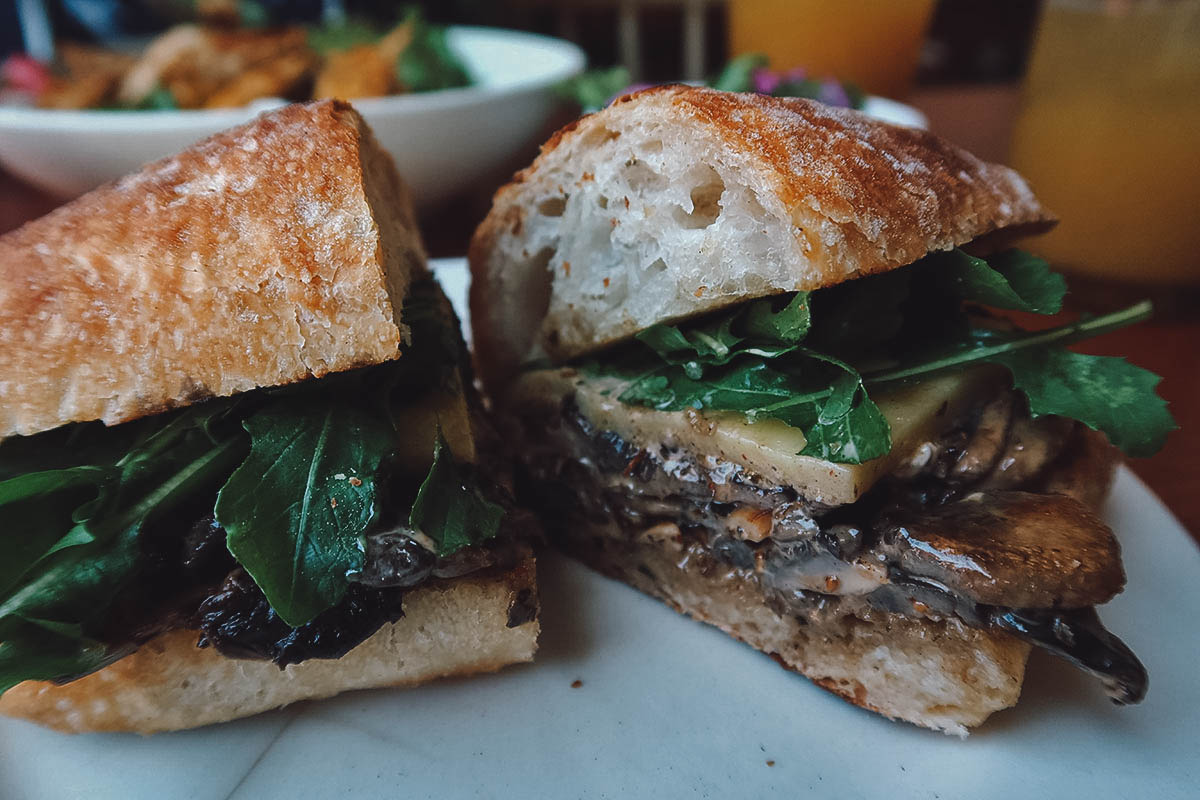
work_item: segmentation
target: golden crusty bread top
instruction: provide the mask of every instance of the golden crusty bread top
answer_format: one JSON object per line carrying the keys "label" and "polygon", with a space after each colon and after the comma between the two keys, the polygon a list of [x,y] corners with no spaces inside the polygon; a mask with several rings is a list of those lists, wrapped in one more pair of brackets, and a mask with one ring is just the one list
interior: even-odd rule
{"label": "golden crusty bread top", "polygon": [[72,422],[99,419],[110,425],[203,399],[296,381],[398,357],[406,333],[399,310],[413,271],[423,269],[424,258],[407,194],[391,162],[359,115],[346,103],[328,101],[285,107],[218,135],[95,191],[0,238],[0,437],[34,433]]}
{"label": "golden crusty bread top", "polygon": [[949,249],[986,237],[993,240],[1044,230],[1054,222],[1018,173],[983,161],[928,132],[884,123],[855,112],[814,102],[683,86],[664,86],[633,93],[559,131],[543,147],[538,159],[497,193],[491,212],[476,232],[471,248],[472,314],[481,370],[490,386],[505,381],[522,361],[548,356],[559,362],[617,342],[656,322],[673,321],[759,296],[816,288],[909,264],[931,251]]}

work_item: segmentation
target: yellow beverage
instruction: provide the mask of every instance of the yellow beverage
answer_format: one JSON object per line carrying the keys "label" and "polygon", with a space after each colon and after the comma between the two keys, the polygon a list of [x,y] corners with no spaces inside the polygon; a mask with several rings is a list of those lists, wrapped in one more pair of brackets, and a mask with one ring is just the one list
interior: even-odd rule
{"label": "yellow beverage", "polygon": [[934,6],[933,0],[736,0],[730,0],[728,8],[731,55],[760,51],[768,56],[773,69],[806,68],[812,78],[830,76],[853,83],[868,92],[893,97],[903,97],[911,87],[919,54]]}
{"label": "yellow beverage", "polygon": [[1039,198],[1062,218],[1058,228],[1028,245],[1063,269],[1107,280],[1168,285],[1200,282],[1200,0],[1126,2],[1050,3],[1037,35],[1024,92],[1024,107],[1015,132],[1011,161],[1030,181]]}

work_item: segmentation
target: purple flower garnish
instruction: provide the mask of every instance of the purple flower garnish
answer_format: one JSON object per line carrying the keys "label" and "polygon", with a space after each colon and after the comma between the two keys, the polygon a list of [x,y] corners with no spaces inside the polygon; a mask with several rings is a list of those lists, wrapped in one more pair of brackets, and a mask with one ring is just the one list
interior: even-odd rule
{"label": "purple flower garnish", "polygon": [[804,81],[807,77],[807,70],[803,67],[798,66],[791,69],[784,73],[784,79],[790,82],[799,82]]}
{"label": "purple flower garnish", "polygon": [[820,101],[829,105],[843,107],[851,107],[853,103],[841,83],[835,80],[829,79],[821,82],[817,98]]}
{"label": "purple flower garnish", "polygon": [[766,94],[771,94],[778,88],[783,79],[780,74],[765,68],[758,68],[752,74],[752,83],[755,92]]}

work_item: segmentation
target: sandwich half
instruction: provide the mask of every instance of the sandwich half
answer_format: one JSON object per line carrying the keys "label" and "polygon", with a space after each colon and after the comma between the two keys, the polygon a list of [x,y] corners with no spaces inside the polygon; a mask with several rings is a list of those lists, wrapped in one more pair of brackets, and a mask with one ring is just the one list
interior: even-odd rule
{"label": "sandwich half", "polygon": [[68,731],[129,730],[145,733],[209,724],[351,689],[416,684],[438,677],[488,671],[533,658],[538,630],[530,522],[511,504],[511,488],[480,410],[456,317],[426,266],[406,189],[360,116],[345,103],[323,102],[282,108],[152,165],[0,238],[0,638],[0,712]]}
{"label": "sandwich half", "polygon": [[1123,589],[1118,541],[1095,513],[1109,487],[1120,448],[1139,456],[1155,451],[1173,424],[1149,374],[1121,360],[1078,355],[1062,345],[1146,316],[1144,306],[1027,334],[1012,316],[1058,313],[1066,286],[1044,263],[1010,245],[1054,224],[1020,176],[918,130],[895,127],[813,102],[674,86],[636,92],[558,132],[531,166],[500,191],[471,245],[471,311],[479,371],[523,463],[519,494],[540,510],[548,533],[585,562],[741,639],[842,697],[885,716],[960,735],[1018,699],[1030,646],[1042,647],[1097,675],[1117,702],[1138,702],[1147,688],[1146,672],[1131,651],[1101,625],[1094,609]]}

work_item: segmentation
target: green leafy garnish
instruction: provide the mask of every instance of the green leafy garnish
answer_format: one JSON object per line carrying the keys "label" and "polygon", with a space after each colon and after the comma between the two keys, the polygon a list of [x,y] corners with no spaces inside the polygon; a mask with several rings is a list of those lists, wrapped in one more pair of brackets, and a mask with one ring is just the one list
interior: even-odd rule
{"label": "green leafy garnish", "polygon": [[1079,420],[1090,427],[1104,432],[1113,444],[1131,456],[1148,457],[1161,449],[1169,432],[1175,425],[1165,403],[1153,390],[1160,380],[1157,375],[1135,366],[1120,358],[1080,354],[1062,349],[1053,348],[1042,350],[1026,350],[1007,353],[992,360],[1009,368],[1015,386],[1028,397],[1032,415],[1056,414]]}
{"label": "green leafy garnish", "polygon": [[61,635],[34,624],[12,618],[4,625],[0,625],[0,694],[26,680],[65,680],[99,670],[126,654],[85,636]]}
{"label": "green leafy garnish", "polygon": [[1067,284],[1062,276],[1051,271],[1045,261],[1022,251],[1011,250],[995,255],[989,260],[975,257],[957,249],[930,257],[934,268],[945,271],[965,300],[996,308],[1054,315],[1061,310]]}
{"label": "green leafy garnish", "polygon": [[[228,402],[216,401],[194,409],[166,415],[154,431],[135,423],[144,433],[122,458],[108,465],[84,465],[17,476],[0,483],[0,513],[9,521],[0,537],[3,567],[0,600],[0,692],[22,679],[53,677],[39,673],[52,665],[63,674],[82,674],[107,661],[96,638],[116,594],[136,576],[142,564],[138,540],[145,525],[170,513],[193,498],[197,492],[213,491],[244,455],[237,437],[214,437],[209,424],[227,411]],[[30,648],[30,641],[44,641],[47,649]],[[32,660],[22,668],[21,653],[30,653]]]}
{"label": "green leafy garnish", "polygon": [[802,454],[855,464],[885,454],[890,448],[890,433],[879,409],[866,394],[859,371],[841,359],[800,345],[810,331],[809,293],[791,295],[783,305],[771,299],[756,300],[739,309],[684,326],[655,325],[636,336],[658,356],[652,359],[636,353],[618,367],[594,362],[587,367],[590,371],[621,375],[629,381],[619,396],[620,401],[670,411],[692,408],[743,412],[750,419],[772,417],[804,430],[808,443]]}
{"label": "green leafy garnish", "polygon": [[100,110],[115,111],[145,111],[168,110],[178,110],[179,106],[172,92],[164,86],[157,85],[136,103],[114,103],[99,106]]}
{"label": "green leafy garnish", "polygon": [[334,401],[312,404],[282,403],[259,411],[243,423],[251,438],[250,455],[221,488],[215,507],[216,519],[227,532],[229,550],[262,590],[271,606],[287,624],[298,627],[341,600],[348,586],[347,574],[361,569],[364,554],[361,537],[377,513],[375,477],[381,463],[395,446],[390,423],[349,403]]}
{"label": "green leafy garnish", "polygon": [[763,53],[745,53],[729,61],[715,79],[708,84],[713,88],[733,92],[757,92],[777,97],[793,97],[813,99],[832,105],[861,109],[867,96],[857,86],[831,78],[819,79],[807,76],[804,70],[773,71],[769,69],[769,59]]}
{"label": "green leafy garnish", "polygon": [[589,70],[566,80],[556,86],[556,92],[565,99],[573,101],[579,106],[583,113],[589,113],[600,110],[614,97],[630,86],[630,74],[627,68],[619,67]]}
{"label": "green leafy garnish", "polygon": [[359,18],[349,17],[340,22],[308,27],[306,31],[308,46],[323,56],[333,52],[348,50],[358,45],[373,44],[381,38],[383,32],[373,23]]}
{"label": "green leafy garnish", "polygon": [[[770,60],[762,53],[747,53],[731,59],[707,85],[718,90],[734,92],[756,92],[777,97],[794,97],[815,99],[831,105],[861,109],[867,96],[854,85],[829,78],[819,80],[805,77],[797,70],[786,72],[772,72],[767,69]],[[652,84],[631,84],[629,71],[622,66],[589,70],[559,84],[557,90],[560,96],[573,101],[585,113],[597,112],[615,97]]]}
{"label": "green leafy garnish", "polygon": [[810,296],[809,292],[797,292],[781,310],[774,310],[772,300],[761,300],[752,302],[748,307],[745,319],[745,329],[748,336],[776,342],[786,345],[796,344],[804,340],[811,327]]}
{"label": "green leafy garnish", "polygon": [[[400,26],[410,27],[410,39],[398,56],[395,66],[396,77],[405,90],[412,92],[426,92],[472,85],[471,75],[461,59],[449,45],[446,27],[426,22],[419,6],[410,6],[405,9]],[[311,27],[306,31],[309,46],[322,55],[378,42],[386,35],[375,23],[359,18],[348,18],[340,22]]]}
{"label": "green leafy garnish", "polygon": [[[349,573],[362,567],[362,538],[379,515],[379,473],[408,435],[403,407],[423,393],[443,387],[465,357],[461,337],[435,283],[422,280],[412,285],[403,312],[415,343],[397,361],[289,386],[256,391],[108,428],[90,423],[0,442],[0,644],[0,692],[26,679],[66,680],[98,669],[127,652],[122,643],[107,643],[103,635],[115,598],[149,569],[141,542],[147,528],[209,505],[228,533],[228,547],[286,623],[299,627],[343,598]],[[496,535],[501,509],[481,498],[440,442],[411,514],[445,554]]]}
{"label": "green leafy garnish", "polygon": [[754,74],[758,71],[768,68],[769,60],[765,54],[759,53],[746,53],[732,59],[726,63],[717,77],[709,82],[710,87],[721,91],[740,92],[754,91]]}
{"label": "green leafy garnish", "polygon": [[468,546],[478,544],[497,535],[504,512],[502,507],[484,498],[477,489],[466,480],[453,460],[447,445],[439,430],[435,446],[434,462],[420,488],[411,510],[409,523],[412,528],[426,534],[435,543],[437,555],[448,556]]}
{"label": "green leafy garnish", "polygon": [[164,86],[157,86],[138,103],[133,110],[178,110],[178,103],[172,92]]}
{"label": "green leafy garnish", "polygon": [[461,60],[449,45],[446,28],[425,22],[418,8],[412,8],[405,18],[405,23],[413,26],[411,41],[401,54],[396,65],[396,76],[400,83],[410,92],[424,92],[469,86],[472,82],[470,74]]}
{"label": "green leafy garnish", "polygon": [[242,28],[265,28],[273,23],[271,12],[264,3],[259,0],[238,0],[237,5],[238,22]]}
{"label": "green leafy garnish", "polygon": [[693,409],[741,412],[747,419],[776,418],[803,431],[808,442],[801,454],[841,463],[860,463],[891,451],[890,427],[869,394],[878,387],[982,363],[1008,366],[1016,388],[1027,395],[1032,415],[1057,414],[1074,418],[1102,432],[1127,454],[1138,456],[1155,453],[1174,424],[1164,402],[1153,392],[1157,377],[1120,359],[1081,355],[1061,349],[1067,344],[1144,319],[1150,313],[1148,304],[1034,333],[981,326],[979,317],[967,314],[964,303],[1052,315],[1060,310],[1066,283],[1041,260],[1020,251],[1009,251],[984,259],[955,251],[929,255],[910,267],[816,291],[760,300],[676,325],[654,325],[637,335],[638,344],[584,364],[585,372],[621,378],[620,402],[667,411]]}

